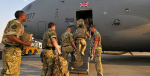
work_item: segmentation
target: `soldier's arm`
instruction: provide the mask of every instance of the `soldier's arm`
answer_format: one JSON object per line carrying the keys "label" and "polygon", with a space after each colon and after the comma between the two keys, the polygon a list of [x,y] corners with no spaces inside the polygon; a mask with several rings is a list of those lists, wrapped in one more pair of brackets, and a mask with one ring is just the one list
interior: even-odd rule
{"label": "soldier's arm", "polygon": [[62,42],[61,44],[61,53],[62,51]]}
{"label": "soldier's arm", "polygon": [[98,33],[95,33],[93,37],[94,37],[94,52],[97,47],[98,42],[100,39],[98,38],[100,38]]}
{"label": "soldier's arm", "polygon": [[94,52],[97,47],[98,41],[96,39],[94,42]]}
{"label": "soldier's arm", "polygon": [[92,36],[88,33],[87,32],[87,36],[91,37]]}
{"label": "soldier's arm", "polygon": [[74,41],[76,37],[74,34]]}
{"label": "soldier's arm", "polygon": [[7,38],[16,43],[21,44],[28,46],[30,46],[32,41],[30,42],[26,42],[26,43],[17,38],[16,36],[12,35],[8,35]]}
{"label": "soldier's arm", "polygon": [[85,32],[87,36],[91,37],[91,35],[90,35],[88,30],[87,32],[87,28]]}
{"label": "soldier's arm", "polygon": [[100,39],[98,38],[100,38],[98,34],[96,32],[93,37],[94,37],[94,46],[93,53],[95,57],[95,50],[97,47],[98,42]]}
{"label": "soldier's arm", "polygon": [[61,48],[61,53],[62,51],[62,39],[60,42]]}
{"label": "soldier's arm", "polygon": [[72,46],[76,49],[74,50],[77,50],[77,46],[76,48],[74,41],[71,41]]}
{"label": "soldier's arm", "polygon": [[16,37],[20,35],[20,30],[19,30],[21,25],[16,21],[14,21],[9,25],[8,30],[10,32],[7,32],[7,38],[13,41],[14,42],[19,43],[17,44],[22,44],[28,46],[32,45],[31,44],[31,42],[28,42],[26,43],[22,41],[18,38]]}
{"label": "soldier's arm", "polygon": [[93,54],[95,57],[95,50],[97,47],[98,41],[96,39],[94,42],[94,47]]}
{"label": "soldier's arm", "polygon": [[73,35],[71,34],[69,34],[69,39],[71,43],[75,50],[77,50],[77,46],[76,48],[73,38]]}
{"label": "soldier's arm", "polygon": [[61,54],[61,52],[58,46],[58,44],[55,38],[52,38],[52,42],[54,46],[57,50],[59,55]]}

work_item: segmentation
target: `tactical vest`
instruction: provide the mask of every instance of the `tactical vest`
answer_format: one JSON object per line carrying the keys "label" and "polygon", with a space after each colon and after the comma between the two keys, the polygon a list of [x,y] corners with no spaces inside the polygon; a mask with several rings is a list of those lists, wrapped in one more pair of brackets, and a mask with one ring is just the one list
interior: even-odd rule
{"label": "tactical vest", "polygon": [[51,37],[50,39],[49,32],[51,31],[48,31],[44,33],[43,37],[42,48],[45,49],[48,47],[54,47],[52,44]]}

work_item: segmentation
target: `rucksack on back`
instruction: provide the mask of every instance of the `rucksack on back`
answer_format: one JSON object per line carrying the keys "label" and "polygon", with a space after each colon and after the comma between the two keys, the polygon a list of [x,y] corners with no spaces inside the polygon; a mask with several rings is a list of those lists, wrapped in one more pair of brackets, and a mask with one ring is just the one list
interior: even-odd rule
{"label": "rucksack on back", "polygon": [[86,33],[85,29],[79,28],[78,28],[75,33],[76,38],[86,38]]}

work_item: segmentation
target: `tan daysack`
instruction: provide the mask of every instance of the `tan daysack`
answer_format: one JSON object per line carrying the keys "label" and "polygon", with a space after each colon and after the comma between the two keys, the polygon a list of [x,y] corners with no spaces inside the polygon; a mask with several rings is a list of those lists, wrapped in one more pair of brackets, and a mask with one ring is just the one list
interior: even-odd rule
{"label": "tan daysack", "polygon": [[53,75],[51,76],[69,76],[68,65],[67,59],[66,61],[62,56],[57,56],[55,60],[55,62],[53,70]]}

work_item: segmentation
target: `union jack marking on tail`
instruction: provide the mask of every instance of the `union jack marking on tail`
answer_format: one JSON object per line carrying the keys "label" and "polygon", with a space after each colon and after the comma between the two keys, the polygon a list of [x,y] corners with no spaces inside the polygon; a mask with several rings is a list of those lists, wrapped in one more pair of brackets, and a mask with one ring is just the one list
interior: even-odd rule
{"label": "union jack marking on tail", "polygon": [[80,3],[80,8],[83,7],[89,7],[89,2],[84,2]]}

